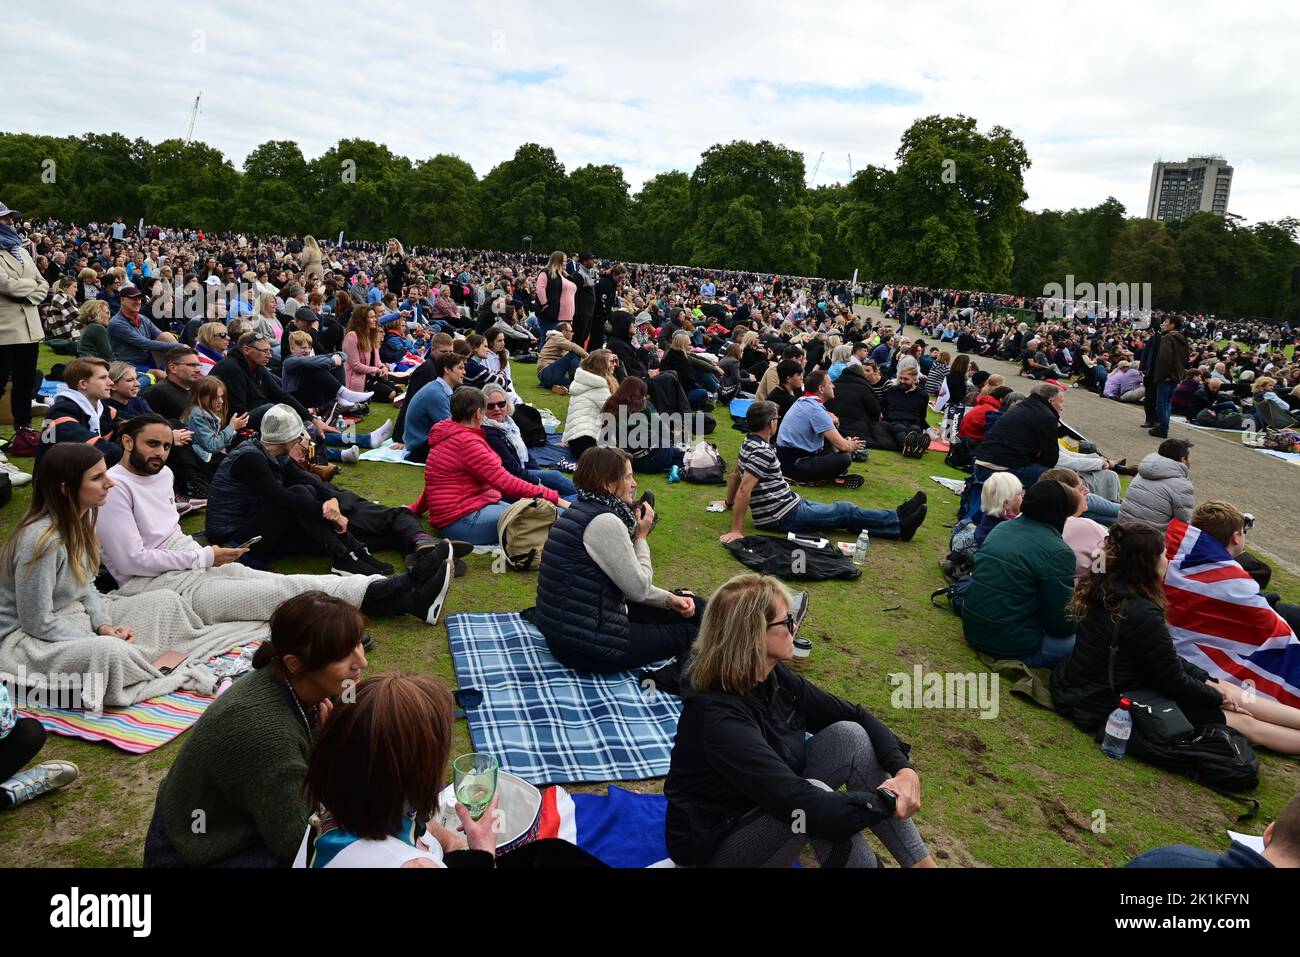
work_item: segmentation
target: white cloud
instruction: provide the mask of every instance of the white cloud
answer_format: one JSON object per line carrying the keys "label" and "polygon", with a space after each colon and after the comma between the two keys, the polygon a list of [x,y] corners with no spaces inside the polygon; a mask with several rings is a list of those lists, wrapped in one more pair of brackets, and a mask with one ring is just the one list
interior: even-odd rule
{"label": "white cloud", "polygon": [[[793,6],[770,0],[744,5],[630,2],[587,10],[539,3],[445,4],[422,6],[318,0],[309,8],[233,0],[168,8],[137,0],[119,0],[111,9],[80,3],[5,11],[11,84],[0,119],[5,130],[59,134],[114,130],[155,141],[184,135],[195,94],[204,93],[195,135],[240,163],[254,146],[270,138],[296,139],[308,156],[318,155],[343,137],[368,137],[416,160],[442,152],[458,153],[481,175],[528,140],[552,147],[566,167],[618,161],[634,187],[663,169],[691,169],[710,145],[735,139],[772,139],[804,153],[809,172],[824,151],[818,183],[847,179],[848,165],[891,164],[901,134],[919,115],[966,113],[987,128],[1004,125],[1024,140],[1034,165],[1025,176],[1030,208],[1091,206],[1114,194],[1134,216],[1144,211],[1152,161],[1220,152],[1236,167],[1230,209],[1252,221],[1300,214],[1300,124],[1295,123],[1294,51],[1300,47],[1300,11],[1274,0],[1254,4],[1014,3],[897,5],[836,0]],[[499,81],[502,74],[551,77],[533,85]],[[875,91],[865,102],[853,100],[854,91]],[[837,95],[809,95],[815,88],[835,88]],[[200,30],[204,51],[192,51]]]}

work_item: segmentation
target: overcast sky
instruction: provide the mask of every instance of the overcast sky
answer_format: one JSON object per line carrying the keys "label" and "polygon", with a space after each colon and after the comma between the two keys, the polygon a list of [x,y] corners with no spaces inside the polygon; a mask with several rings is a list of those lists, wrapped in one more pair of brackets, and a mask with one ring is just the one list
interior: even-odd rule
{"label": "overcast sky", "polygon": [[900,135],[915,118],[933,113],[972,115],[984,131],[1000,123],[1025,141],[1032,164],[1025,177],[1030,209],[1092,206],[1113,194],[1134,215],[1144,215],[1152,161],[1218,152],[1236,167],[1229,210],[1253,221],[1300,215],[1300,5],[1273,0],[1207,3],[998,2],[885,4],[815,0],[716,4],[705,0],[584,4],[516,2],[396,3],[329,0],[158,4],[127,0],[72,3],[10,4],[4,15],[8,63],[0,130],[60,134],[114,130],[155,141],[184,135],[196,94],[204,94],[194,136],[222,150],[239,167],[252,147],[269,139],[295,139],[311,159],[343,137],[372,138],[417,161],[444,151],[465,158],[481,176],[526,141],[551,146],[568,170],[589,162],[620,164],[634,190],[658,171],[693,169],[702,151],[718,141],[768,138],[804,153],[809,178],[823,153],[815,183],[842,181],[868,163],[892,166]]}

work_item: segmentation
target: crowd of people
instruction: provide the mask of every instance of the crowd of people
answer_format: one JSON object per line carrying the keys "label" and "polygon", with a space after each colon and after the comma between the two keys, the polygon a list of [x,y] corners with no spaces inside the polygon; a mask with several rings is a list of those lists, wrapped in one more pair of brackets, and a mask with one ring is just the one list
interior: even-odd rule
{"label": "crowd of people", "polygon": [[[202,663],[238,635],[267,634],[250,667],[197,721],[159,791],[144,853],[153,866],[479,866],[496,838],[461,807],[461,835],[432,821],[450,750],[451,695],[437,678],[392,672],[366,677],[367,617],[405,614],[436,624],[472,547],[497,545],[502,517],[513,502],[539,499],[556,512],[539,564],[536,607],[527,611],[556,660],[577,671],[609,675],[668,660],[654,677],[684,703],[666,786],[668,851],[680,865],[789,866],[809,842],[825,866],[876,866],[862,832],[869,827],[900,866],[935,866],[915,822],[922,790],[906,744],[868,710],[834,696],[787,667],[808,601],[768,576],[739,574],[709,595],[657,587],[649,544],[658,516],[636,477],[682,468],[691,422],[738,399],[744,441],[725,493],[723,543],[743,538],[746,518],[761,532],[859,531],[910,542],[928,517],[924,491],[889,509],[809,500],[792,487],[862,488],[851,468],[874,452],[919,457],[941,436],[971,475],[972,566],[962,605],[963,633],[976,650],[1054,670],[1058,709],[1088,731],[1104,720],[1110,696],[1096,669],[1120,607],[1125,681],[1155,683],[1206,723],[1226,723],[1265,748],[1300,754],[1300,712],[1280,705],[1260,708],[1179,658],[1162,616],[1163,526],[1181,517],[1244,555],[1245,518],[1228,503],[1194,503],[1188,442],[1166,439],[1170,411],[1200,404],[1217,416],[1244,409],[1274,429],[1300,393],[1300,370],[1279,351],[1290,329],[1155,315],[1156,332],[1120,315],[1048,316],[1049,302],[999,295],[647,264],[600,263],[594,253],[531,255],[358,243],[338,248],[309,237],[255,237],[109,224],[29,223],[0,204],[0,354],[15,436],[35,457],[31,502],[0,554],[0,662],[78,663],[87,656],[112,676],[94,707],[126,705],[178,687],[214,693],[219,677]],[[1137,467],[1059,443],[1067,376],[1124,402],[1151,393],[1150,429],[1165,442]],[[44,733],[0,707],[0,808],[74,781],[75,765],[33,761]],[[382,444],[425,466],[422,494],[411,506],[378,504],[332,483],[341,467]],[[568,397],[559,468],[533,462],[528,388]],[[542,842],[497,863],[593,865],[583,853]],[[1022,394],[977,364],[984,355],[1015,359],[1035,382]],[[273,563],[293,555],[327,555],[332,575],[279,575]],[[40,342],[66,357],[48,402],[36,367]],[[1293,807],[1272,832],[1278,861],[1296,844]],[[410,751],[365,764],[376,736],[408,743]],[[366,435],[354,427],[376,405],[391,405],[394,418]],[[181,531],[181,516],[204,511],[203,541]],[[343,785],[364,763],[373,785],[365,795]],[[853,310],[862,299],[880,303],[885,320],[872,322]],[[1092,570],[1097,554],[1128,574],[1107,577]],[[388,548],[406,556],[400,573],[374,554]],[[943,437],[927,424],[931,408],[946,413]],[[790,833],[792,811],[806,813],[806,831]],[[171,651],[183,662],[163,672],[157,657]],[[203,833],[190,828],[193,807],[206,812]],[[1217,337],[1257,343],[1238,352]]]}

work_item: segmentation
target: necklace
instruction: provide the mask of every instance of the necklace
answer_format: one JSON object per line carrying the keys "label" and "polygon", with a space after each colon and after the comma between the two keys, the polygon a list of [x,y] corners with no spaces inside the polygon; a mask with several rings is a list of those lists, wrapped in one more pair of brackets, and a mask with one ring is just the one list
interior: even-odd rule
{"label": "necklace", "polygon": [[311,724],[291,682],[286,681],[286,686],[290,693],[292,699],[302,719],[310,737],[311,733]]}

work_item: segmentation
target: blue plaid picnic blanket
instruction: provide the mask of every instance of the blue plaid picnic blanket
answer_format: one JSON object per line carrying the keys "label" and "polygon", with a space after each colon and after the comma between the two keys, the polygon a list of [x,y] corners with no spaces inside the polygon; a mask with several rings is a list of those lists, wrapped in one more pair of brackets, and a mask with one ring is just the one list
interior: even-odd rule
{"label": "blue plaid picnic blanket", "polygon": [[482,704],[466,711],[471,739],[476,751],[494,754],[502,767],[536,785],[647,779],[666,775],[681,708],[679,698],[639,687],[635,671],[602,676],[578,673],[562,665],[551,654],[541,634],[516,613],[460,613],[446,619],[457,680],[461,689],[476,688],[484,694]]}

